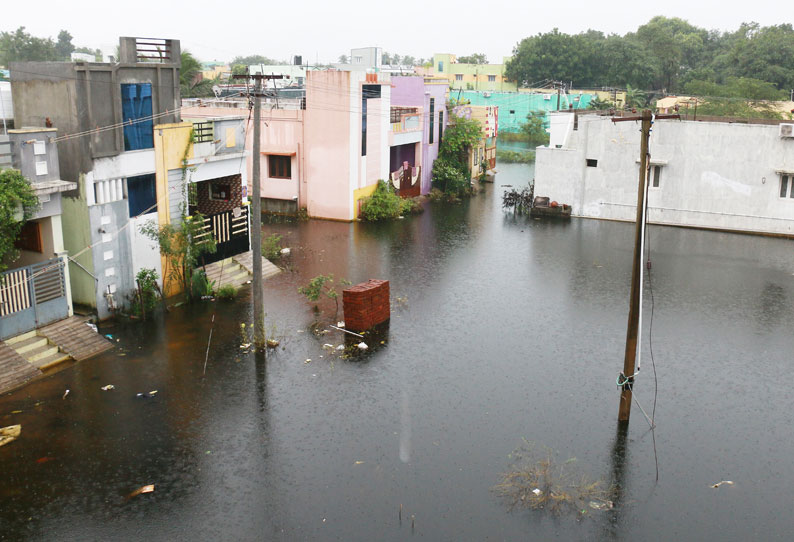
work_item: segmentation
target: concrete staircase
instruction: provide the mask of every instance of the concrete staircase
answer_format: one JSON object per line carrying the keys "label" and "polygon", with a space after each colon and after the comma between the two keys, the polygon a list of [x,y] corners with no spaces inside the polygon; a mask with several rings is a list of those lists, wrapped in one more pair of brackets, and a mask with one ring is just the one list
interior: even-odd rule
{"label": "concrete staircase", "polygon": [[214,287],[216,293],[222,286],[231,285],[238,288],[251,280],[251,274],[231,257],[205,266],[207,277],[210,282],[215,282]]}
{"label": "concrete staircase", "polygon": [[45,371],[65,361],[72,359],[70,355],[62,351],[46,337],[34,330],[6,340],[5,343],[13,349],[19,355],[41,371]]}
{"label": "concrete staircase", "polygon": [[[205,266],[207,277],[210,282],[215,281],[214,288],[216,292],[223,286],[227,285],[231,285],[238,288],[252,280],[253,272],[253,259],[252,252],[248,251]],[[281,269],[268,260],[263,257],[263,280],[271,277],[281,272]]]}

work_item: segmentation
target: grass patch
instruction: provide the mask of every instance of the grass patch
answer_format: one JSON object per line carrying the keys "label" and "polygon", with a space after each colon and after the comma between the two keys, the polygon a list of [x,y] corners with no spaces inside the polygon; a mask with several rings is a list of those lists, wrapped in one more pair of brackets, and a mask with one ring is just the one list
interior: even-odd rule
{"label": "grass patch", "polygon": [[282,236],[278,234],[274,233],[265,238],[262,242],[262,255],[270,261],[278,261],[281,256],[281,252],[282,248],[281,243]]}
{"label": "grass patch", "polygon": [[238,292],[238,289],[232,285],[223,285],[217,292],[216,297],[223,300],[233,300],[236,296]]}
{"label": "grass patch", "polygon": [[542,510],[558,515],[565,513],[574,513],[584,515],[595,510],[607,510],[613,507],[612,499],[616,493],[614,486],[608,486],[603,480],[593,480],[578,471],[575,457],[560,463],[550,449],[536,446],[526,440],[520,447],[510,454],[512,461],[508,471],[500,475],[500,482],[492,488],[495,494],[502,498],[511,510],[515,508],[538,510]]}
{"label": "grass patch", "polygon": [[497,162],[512,163],[531,163],[535,161],[535,151],[528,150],[526,151],[518,151],[502,149],[497,149],[496,154]]}

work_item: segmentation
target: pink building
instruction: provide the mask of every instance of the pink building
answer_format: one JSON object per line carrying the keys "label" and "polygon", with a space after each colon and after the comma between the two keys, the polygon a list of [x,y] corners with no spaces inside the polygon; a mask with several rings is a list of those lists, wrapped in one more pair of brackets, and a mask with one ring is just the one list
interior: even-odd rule
{"label": "pink building", "polygon": [[[264,211],[291,213],[305,207],[310,217],[348,221],[357,219],[361,200],[373,192],[379,179],[387,179],[389,174],[389,125],[390,81],[388,76],[360,71],[344,71],[328,70],[307,72],[305,109],[276,108],[272,103],[262,107],[261,154],[261,194]],[[199,105],[183,109],[183,118],[238,116],[241,109],[225,107],[235,103],[206,101]],[[251,150],[253,146],[253,128],[249,123],[246,139],[246,149]],[[252,172],[252,157],[248,162],[249,180]],[[238,102],[241,108],[246,106],[245,102]]]}

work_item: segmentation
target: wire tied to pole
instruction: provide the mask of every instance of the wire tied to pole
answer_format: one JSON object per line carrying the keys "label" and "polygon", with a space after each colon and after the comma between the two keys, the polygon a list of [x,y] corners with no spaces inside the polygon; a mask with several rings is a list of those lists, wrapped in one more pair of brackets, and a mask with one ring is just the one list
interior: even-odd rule
{"label": "wire tied to pole", "polygon": [[634,380],[636,373],[627,377],[623,372],[620,372],[616,380],[617,387],[623,390],[628,391],[632,391]]}

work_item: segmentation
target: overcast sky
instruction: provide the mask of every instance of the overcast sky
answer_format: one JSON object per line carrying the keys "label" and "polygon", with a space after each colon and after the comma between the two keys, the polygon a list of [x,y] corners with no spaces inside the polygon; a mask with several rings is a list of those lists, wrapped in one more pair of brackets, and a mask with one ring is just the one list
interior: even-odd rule
{"label": "overcast sky", "polygon": [[22,25],[33,35],[56,38],[60,29],[66,29],[74,36],[73,43],[78,46],[98,47],[111,54],[121,35],[178,39],[201,60],[228,60],[238,55],[261,54],[283,60],[300,53],[307,61],[334,62],[353,47],[378,46],[389,52],[427,58],[435,52],[447,52],[460,55],[483,51],[492,63],[501,61],[522,38],[557,27],[563,32],[576,33],[590,28],[609,33],[626,34],[656,15],[679,16],[698,26],[709,29],[734,30],[742,21],[755,21],[765,26],[790,21],[781,19],[792,12],[785,2],[771,0],[707,2],[685,1],[611,3],[592,1],[550,2],[539,3],[499,0],[480,2],[405,0],[390,2],[356,1],[344,3],[323,0],[246,2],[194,0],[187,2],[140,0],[131,5],[104,0],[41,0],[32,3],[7,1],[0,10],[0,31],[11,31]]}

